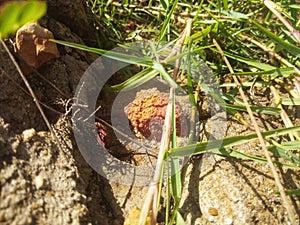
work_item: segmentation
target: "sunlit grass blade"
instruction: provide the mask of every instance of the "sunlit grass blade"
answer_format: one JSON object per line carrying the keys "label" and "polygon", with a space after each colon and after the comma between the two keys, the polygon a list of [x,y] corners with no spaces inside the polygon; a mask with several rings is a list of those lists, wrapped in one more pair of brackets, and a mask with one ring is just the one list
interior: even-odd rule
{"label": "sunlit grass blade", "polygon": [[295,71],[295,69],[291,67],[287,67],[289,68],[278,68],[270,70],[263,71],[251,72],[238,72],[234,73],[234,75],[239,76],[263,76],[268,75],[270,76],[270,80],[272,80],[279,76],[286,77],[284,78],[291,77]]}
{"label": "sunlit grass blade", "polygon": [[[245,111],[244,102],[240,99],[234,96],[236,94],[226,93],[222,93],[222,98],[227,101],[230,101],[235,103],[237,104],[225,104],[226,108],[227,109],[231,109]],[[251,104],[250,107],[252,110],[253,111],[259,113],[263,113],[273,115],[277,115],[281,112],[281,108],[264,106],[260,106]]]}
{"label": "sunlit grass blade", "polygon": [[[251,111],[264,114],[274,115],[278,115],[280,113],[281,109],[272,107],[268,107],[252,105],[252,106],[249,107],[253,110]],[[245,106],[235,105],[229,104],[225,104],[226,109],[232,109],[240,111],[247,111]]]}
{"label": "sunlit grass blade", "polygon": [[292,154],[290,153],[286,150],[277,146],[272,146],[270,147],[269,148],[269,149],[275,156],[285,159],[294,163],[300,165],[300,162],[298,154]]}
{"label": "sunlit grass blade", "polygon": [[186,224],[182,216],[178,210],[177,212],[176,221],[176,225],[185,225]]}
{"label": "sunlit grass blade", "polygon": [[177,158],[171,158],[171,168],[172,174],[171,178],[172,186],[172,194],[175,200],[176,201],[180,200],[181,196],[181,191],[182,187],[181,184],[180,167],[179,159]]}
{"label": "sunlit grass blade", "polygon": [[167,72],[163,66],[158,62],[154,61],[154,66],[153,64],[152,68],[159,72],[162,76],[169,84],[171,86],[175,88],[177,88],[178,85],[177,84],[171,77]]}
{"label": "sunlit grass blade", "polygon": [[284,142],[283,141],[282,146],[284,146],[285,149],[290,150],[299,150],[300,152],[300,141],[287,141],[289,142]]}
{"label": "sunlit grass blade", "polygon": [[206,28],[202,30],[197,32],[189,37],[194,41],[192,42],[196,42],[199,41],[203,39],[203,37],[205,37],[211,32],[212,28],[212,26],[207,26]]}
{"label": "sunlit grass blade", "polygon": [[146,68],[148,69],[143,70],[140,72],[131,77],[125,81],[119,84],[111,86],[112,87],[105,88],[106,90],[119,91],[128,91],[133,89],[145,83],[150,80],[157,75],[158,75],[159,72],[158,71],[151,68]]}
{"label": "sunlit grass blade", "polygon": [[[218,148],[208,148],[212,146],[208,145],[209,147],[196,152],[195,155],[199,154],[210,153],[236,158],[245,160],[249,160],[258,162],[263,163],[267,163],[267,159],[263,157],[256,156],[240,152],[240,151],[233,150],[229,148],[222,147]],[[286,168],[295,169],[299,169],[297,166],[284,163],[277,161],[272,161],[276,164]]]}
{"label": "sunlit grass blade", "polygon": [[292,105],[297,106],[295,105],[299,106],[300,104],[300,98],[282,98],[281,100],[281,104],[284,105]]}
{"label": "sunlit grass blade", "polygon": [[257,68],[261,70],[267,71],[271,70],[275,70],[277,68],[268,64],[258,62],[251,59],[246,58],[224,51],[224,54],[228,57],[236,60],[240,62],[246,63],[246,64]]}
{"label": "sunlit grass blade", "polygon": [[289,195],[296,195],[300,196],[300,189],[294,189],[292,190],[286,190],[286,194]]}
{"label": "sunlit grass blade", "polygon": [[[267,87],[269,86],[269,82],[261,81],[256,81],[255,83],[248,81],[250,82],[243,82],[240,84],[244,87]],[[234,83],[224,83],[220,84],[220,87],[236,87],[238,86]]]}
{"label": "sunlit grass blade", "polygon": [[236,20],[240,20],[243,21],[248,20],[249,17],[245,14],[238,12],[233,11],[221,10],[221,13],[229,17],[230,17],[231,21],[232,19]]}
{"label": "sunlit grass blade", "polygon": [[[257,140],[257,134],[255,133],[254,133],[242,136],[237,136],[227,137],[223,139],[216,140],[207,142],[198,142],[198,143],[176,148],[176,149],[172,148],[170,151],[170,155],[173,157],[177,156],[179,157],[191,155],[202,154],[206,152],[206,151],[211,152],[219,152],[220,147],[221,148],[228,148],[234,146],[243,144],[252,141]],[[300,126],[293,126],[295,127],[277,129],[269,131],[263,132],[262,134],[264,138],[268,138],[287,134],[292,132],[296,132],[300,131]]]}
{"label": "sunlit grass blade", "polygon": [[276,43],[280,45],[285,49],[295,56],[300,57],[300,48],[288,42],[287,42],[276,35],[261,25],[254,21],[251,22],[257,27],[271,39]]}
{"label": "sunlit grass blade", "polygon": [[[234,150],[224,151],[226,149],[220,149],[220,153],[216,153],[220,155],[228,156],[245,160],[250,160],[263,163],[267,163],[267,159],[262,157],[255,156],[247,154],[237,151]],[[289,165],[291,164],[283,163],[275,160],[272,162],[280,166],[287,168],[294,169],[298,169],[298,167],[294,165]]]}
{"label": "sunlit grass blade", "polygon": [[228,10],[228,1],[226,0],[221,1],[223,2],[223,8],[226,10]]}
{"label": "sunlit grass blade", "polygon": [[[170,158],[171,168],[171,175],[172,193],[173,197],[175,200],[176,201],[180,201],[181,195],[182,186],[180,170],[180,166],[179,159],[176,157],[172,157],[174,158]],[[172,141],[171,143],[172,147],[176,148],[177,146],[177,142],[176,123],[176,119],[175,100],[175,95],[173,95],[172,102]]]}
{"label": "sunlit grass blade", "polygon": [[130,64],[145,66],[153,66],[153,63],[151,59],[147,57],[140,57],[128,54],[126,54],[114,51],[109,51],[97,48],[89,47],[79,44],[63,41],[51,39],[51,41],[66,46],[82,50],[98,54],[112,59]]}
{"label": "sunlit grass blade", "polygon": [[167,0],[160,0],[161,5],[163,6],[164,10],[167,10],[169,6],[169,1]]}
{"label": "sunlit grass blade", "polygon": [[170,25],[170,21],[175,9],[177,6],[177,4],[178,0],[174,0],[176,1],[172,2],[172,7],[170,11],[168,13],[166,18],[165,19],[161,29],[160,33],[158,37],[158,40],[162,40],[166,39],[167,40],[165,37],[169,26]]}

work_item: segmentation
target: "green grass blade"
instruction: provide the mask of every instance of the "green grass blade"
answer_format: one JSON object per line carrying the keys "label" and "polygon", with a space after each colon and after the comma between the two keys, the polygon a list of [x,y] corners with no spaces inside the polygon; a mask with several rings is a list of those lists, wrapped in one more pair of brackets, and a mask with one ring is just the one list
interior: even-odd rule
{"label": "green grass blade", "polygon": [[169,26],[171,18],[177,5],[178,0],[176,0],[171,4],[173,4],[171,9],[168,14],[162,26],[161,31],[158,37],[158,40],[164,40]]}
{"label": "green grass blade", "polygon": [[[227,101],[231,101],[238,104],[229,104],[227,103],[225,104],[226,110],[230,109],[235,111],[238,110],[242,111],[246,111],[246,107],[244,106],[244,102],[240,99],[234,96],[236,94],[234,93],[222,93],[222,98]],[[280,113],[281,109],[279,108],[264,106],[250,105],[250,107],[252,110],[254,112],[272,115],[277,115]]]}
{"label": "green grass blade", "polygon": [[167,10],[169,6],[169,1],[167,0],[160,0],[160,4],[163,6],[164,10]]}
{"label": "green grass blade", "polygon": [[23,8],[20,15],[19,16],[19,21],[18,21],[20,25],[23,25],[29,22],[36,21],[39,19],[46,13],[47,7],[45,2],[33,1],[28,1],[23,7]]}
{"label": "green grass blade", "polygon": [[[267,159],[262,157],[254,156],[237,151],[233,150],[229,152],[227,156],[229,156],[237,158],[246,160],[250,160],[263,163],[267,163]],[[272,161],[276,164],[282,166],[286,168],[294,169],[298,169],[298,167],[293,165],[285,164],[287,163],[282,163],[278,161]],[[224,151],[219,151],[223,154],[220,155],[227,155],[223,153],[225,152]]]}
{"label": "green grass blade", "polygon": [[206,28],[202,30],[197,32],[190,37],[191,38],[193,42],[197,42],[200,41],[210,33],[212,29],[212,26],[207,26]]}
{"label": "green grass blade", "polygon": [[3,6],[0,16],[0,37],[2,38],[6,38],[10,33],[15,32],[18,28],[19,26],[18,21],[18,17],[21,11],[21,9],[20,5],[14,2]]}
{"label": "green grass blade", "polygon": [[[172,193],[175,200],[179,205],[179,203],[181,196],[182,185],[181,178],[180,166],[179,159],[176,157],[173,158],[170,158],[171,162],[171,175]],[[175,91],[176,90],[172,89],[173,93],[172,102],[172,141],[171,143],[173,148],[176,148],[177,144],[176,124],[176,119],[175,100]]]}
{"label": "green grass blade", "polygon": [[226,0],[221,1],[223,2],[223,8],[226,10],[228,10],[228,1]]}
{"label": "green grass blade", "polygon": [[[177,147],[176,149],[172,148],[170,152],[171,157],[179,157],[200,154],[202,154],[208,151],[210,152],[219,151],[219,148],[228,148],[234,146],[243,144],[257,139],[257,134],[255,133],[254,133],[242,136],[237,136],[227,137],[223,139],[216,140],[207,142],[200,142],[182,147]],[[288,134],[288,133],[300,131],[300,126],[293,126],[295,127],[277,129],[269,131],[263,132],[262,134],[264,138],[268,138],[277,136],[282,135]]]}
{"label": "green grass blade", "polygon": [[158,71],[155,70],[151,68],[148,68],[136,74],[125,81],[119,84],[111,86],[112,87],[105,88],[106,90],[119,91],[128,91],[133,89],[145,83],[150,80],[158,74]]}
{"label": "green grass blade", "polygon": [[178,85],[177,84],[171,77],[167,72],[163,66],[158,62],[154,61],[154,65],[151,67],[160,73],[164,79],[168,82],[171,87],[177,88]]}
{"label": "green grass blade", "polygon": [[109,51],[97,48],[89,47],[79,44],[63,41],[51,39],[53,42],[66,46],[82,50],[94,53],[99,54],[112,59],[130,64],[132,64],[144,66],[153,66],[153,63],[151,59],[147,57],[140,57],[113,51]]}
{"label": "green grass blade", "polygon": [[254,21],[251,22],[271,39],[278,44],[284,48],[288,51],[295,56],[300,57],[300,48],[292,44],[285,41],[267,29],[261,25]]}
{"label": "green grass blade", "polygon": [[300,98],[282,98],[281,100],[281,104],[284,105],[288,105],[299,106],[300,104]]}
{"label": "green grass blade", "polygon": [[300,189],[294,189],[292,190],[286,190],[286,194],[289,195],[296,195],[300,196]]}
{"label": "green grass blade", "polygon": [[246,64],[257,68],[261,70],[267,71],[271,70],[275,70],[277,68],[268,64],[262,63],[246,58],[224,51],[224,54],[228,57],[236,60],[240,62],[246,63]]}
{"label": "green grass blade", "polygon": [[295,71],[295,68],[289,67],[287,68],[278,68],[270,70],[261,71],[255,72],[237,72],[231,75],[242,76],[263,76],[268,75],[270,76],[270,80],[272,80],[279,76],[281,76],[287,78],[292,76]]}
{"label": "green grass blade", "polygon": [[[283,148],[282,148],[278,146],[270,146],[269,149],[275,156],[288,160],[299,165],[300,165],[300,160],[298,154],[294,154],[282,145]],[[298,144],[298,149],[299,151],[300,147]]]}
{"label": "green grass blade", "polygon": [[186,224],[182,216],[179,211],[177,211],[176,224],[177,225],[185,225]]}
{"label": "green grass blade", "polygon": [[[280,113],[281,109],[272,107],[268,107],[252,105],[252,106],[249,107],[253,110],[251,111],[264,114],[274,115],[278,115]],[[240,111],[247,111],[246,107],[244,106],[228,104],[225,104],[227,110],[228,108]]]}
{"label": "green grass blade", "polygon": [[238,12],[233,11],[221,10],[221,13],[231,18],[232,19],[246,21],[244,20],[248,20],[248,16],[245,14]]}
{"label": "green grass blade", "polygon": [[[270,83],[269,85],[269,82],[261,81],[256,81],[253,85],[253,80],[252,82],[248,81],[250,82],[243,82],[240,84],[244,87],[269,87]],[[219,87],[236,87],[238,86],[234,83],[224,83],[219,85],[221,86]]]}
{"label": "green grass blade", "polygon": [[179,159],[177,157],[173,158],[172,156],[171,161],[171,168],[172,174],[171,179],[172,189],[172,193],[175,200],[175,201],[179,201],[181,197],[182,184],[181,180],[180,167]]}
{"label": "green grass blade", "polygon": [[282,143],[282,147],[283,145],[285,149],[290,150],[299,150],[300,152],[300,141],[290,141]]}

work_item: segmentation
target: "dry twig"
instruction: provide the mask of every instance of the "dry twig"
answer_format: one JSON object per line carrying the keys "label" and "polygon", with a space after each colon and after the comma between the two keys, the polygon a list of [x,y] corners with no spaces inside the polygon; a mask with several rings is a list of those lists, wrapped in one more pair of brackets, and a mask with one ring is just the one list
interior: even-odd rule
{"label": "dry twig", "polygon": [[14,58],[12,54],[5,43],[1,38],[0,41],[5,50],[8,54],[10,58],[17,70],[22,79],[26,86],[32,98],[38,109],[50,132],[52,136],[56,142],[58,147],[61,152],[64,152],[62,147],[60,143],[60,141],[58,137],[55,133],[52,127],[43,110],[35,94],[27,80],[20,68],[18,64]]}

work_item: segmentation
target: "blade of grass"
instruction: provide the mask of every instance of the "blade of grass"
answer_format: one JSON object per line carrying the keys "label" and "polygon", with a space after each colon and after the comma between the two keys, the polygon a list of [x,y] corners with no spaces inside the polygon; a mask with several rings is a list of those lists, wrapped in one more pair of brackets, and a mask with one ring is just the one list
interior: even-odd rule
{"label": "blade of grass", "polygon": [[[262,63],[249,59],[236,55],[233,54],[228,52],[224,51],[224,54],[228,57],[236,60],[240,62],[246,63],[246,64],[257,68],[261,70],[267,71],[271,70],[275,70],[277,68],[268,64]],[[234,72],[231,74],[235,74]]]}
{"label": "blade of grass", "polygon": [[300,104],[300,98],[282,98],[281,100],[281,104],[284,105],[288,105],[299,106]]}
{"label": "blade of grass", "polygon": [[168,82],[171,87],[177,88],[178,85],[177,84],[166,71],[165,69],[159,62],[155,61],[154,60],[154,65],[151,67],[160,73],[164,79]]}
{"label": "blade of grass", "polygon": [[97,48],[89,47],[88,47],[84,45],[62,41],[58,40],[50,39],[50,41],[66,46],[74,48],[81,50],[87,51],[93,53],[99,54],[112,59],[123,62],[136,65],[147,66],[153,66],[153,64],[152,59],[151,59],[147,57],[135,56],[118,52],[113,51],[109,51]]}
{"label": "blade of grass", "polygon": [[292,44],[285,41],[276,35],[271,32],[267,29],[261,25],[254,21],[251,22],[264,33],[271,39],[276,43],[278,44],[295,56],[298,57],[300,57],[300,48]]}
{"label": "blade of grass", "polygon": [[293,67],[289,67],[287,68],[278,68],[270,70],[261,71],[253,72],[236,72],[233,74],[231,75],[242,76],[261,76],[268,75],[270,76],[270,80],[272,80],[279,76],[281,76],[287,78],[292,76],[294,72],[294,68]]}
{"label": "blade of grass", "polygon": [[152,214],[151,219],[152,224],[155,224],[157,220],[157,209],[159,201],[158,200],[159,184],[162,177],[162,171],[164,166],[164,162],[165,154],[168,150],[171,136],[172,126],[172,101],[175,92],[173,87],[170,87],[169,102],[167,106],[164,124],[162,136],[161,140],[159,153],[157,158],[157,162],[154,175],[146,196],[146,199],[141,212],[139,223],[139,225],[143,225],[145,222],[148,214],[151,210]]}
{"label": "blade of grass", "polygon": [[270,56],[275,58],[279,61],[284,65],[288,67],[293,67],[297,75],[300,75],[300,70],[294,65],[284,58],[279,55],[279,54],[275,52],[271,49],[269,48],[265,45],[257,41],[250,37],[240,33],[239,36],[243,38],[243,39],[248,41],[259,47],[264,51],[270,55]]}
{"label": "blade of grass", "polygon": [[288,21],[279,13],[282,13],[286,15],[286,16],[290,16],[286,13],[281,11],[281,10],[275,3],[270,0],[263,0],[263,2],[265,5],[265,6],[269,8],[269,10],[273,12],[276,16],[286,27],[299,43],[300,43],[300,35],[299,31],[298,31],[292,27]]}
{"label": "blade of grass", "polygon": [[[298,155],[296,154],[292,154],[285,146],[281,145],[281,148],[279,144],[277,145],[279,146],[270,146],[269,149],[275,156],[279,157],[292,162],[293,163],[300,165],[300,160]],[[299,149],[298,147],[297,151]]]}
{"label": "blade of grass", "polygon": [[[274,115],[278,115],[280,113],[281,109],[272,107],[265,107],[261,106],[251,105],[250,107],[253,112],[265,114]],[[246,107],[244,106],[238,105],[234,105],[226,103],[225,105],[226,109],[232,109],[240,111],[247,111]]]}
{"label": "blade of grass", "polygon": [[294,189],[292,190],[286,190],[286,194],[289,195],[296,195],[300,196],[300,189]]}
{"label": "blade of grass", "polygon": [[[259,139],[256,133],[252,133],[247,135],[242,136],[238,136],[226,137],[227,138],[212,141],[204,142],[199,142],[195,144],[191,144],[186,146],[174,148],[170,149],[170,156],[175,157],[181,157],[190,155],[201,154],[206,151],[204,150],[209,147],[209,151],[218,150],[220,145],[222,149],[223,148],[227,148],[243,144],[252,141]],[[269,138],[288,134],[291,132],[299,132],[300,130],[300,126],[293,126],[295,127],[277,129],[269,131],[263,132],[262,133],[262,137],[265,138]]]}
{"label": "blade of grass", "polygon": [[1,6],[0,15],[0,38],[6,38],[9,34],[13,33],[20,27],[24,25],[29,22],[37,21],[38,20],[45,14],[47,10],[47,6],[45,2],[35,1],[19,1],[21,2],[15,1],[5,1],[8,2]]}
{"label": "blade of grass", "polygon": [[148,68],[144,70],[143,70],[140,72],[131,77],[125,81],[119,84],[106,88],[104,89],[115,91],[128,91],[133,89],[145,83],[150,80],[154,77],[159,73],[158,71],[153,69],[154,68]]}
{"label": "blade of grass", "polygon": [[177,7],[177,4],[178,0],[175,0],[175,1],[171,3],[173,4],[171,9],[167,15],[167,17],[166,17],[162,26],[161,31],[158,37],[158,40],[162,41],[163,40],[169,40],[167,39],[166,39],[166,35],[170,22],[172,16],[176,7]]}

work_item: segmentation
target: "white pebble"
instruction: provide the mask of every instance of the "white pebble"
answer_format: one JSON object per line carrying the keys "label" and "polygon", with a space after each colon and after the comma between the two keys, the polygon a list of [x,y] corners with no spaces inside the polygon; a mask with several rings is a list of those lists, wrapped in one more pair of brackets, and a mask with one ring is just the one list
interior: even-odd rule
{"label": "white pebble", "polygon": [[31,140],[36,134],[36,132],[34,128],[29,129],[25,130],[22,132],[22,137],[24,142],[27,142]]}

